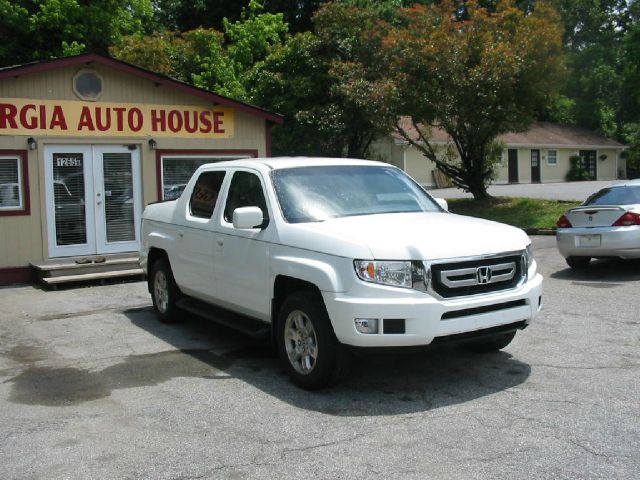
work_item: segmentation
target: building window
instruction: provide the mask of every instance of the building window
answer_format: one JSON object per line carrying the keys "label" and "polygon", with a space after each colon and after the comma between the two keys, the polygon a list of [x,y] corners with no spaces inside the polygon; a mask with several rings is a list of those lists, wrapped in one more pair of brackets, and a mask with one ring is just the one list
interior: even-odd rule
{"label": "building window", "polygon": [[547,164],[549,165],[556,166],[557,164],[557,150],[548,150],[547,153]]}
{"label": "building window", "polygon": [[93,101],[97,100],[101,96],[103,88],[103,82],[101,77],[93,71],[89,70],[81,70],[73,77],[73,89],[75,94],[80,98],[84,100]]}
{"label": "building window", "polygon": [[26,167],[23,154],[18,155],[12,154],[8,155],[0,152],[0,215],[29,215],[29,201],[26,187]]}
{"label": "building window", "polygon": [[247,155],[223,156],[203,155],[198,156],[194,155],[167,155],[161,157],[162,195],[161,200],[173,200],[179,198],[194,172],[203,164],[249,157]]}

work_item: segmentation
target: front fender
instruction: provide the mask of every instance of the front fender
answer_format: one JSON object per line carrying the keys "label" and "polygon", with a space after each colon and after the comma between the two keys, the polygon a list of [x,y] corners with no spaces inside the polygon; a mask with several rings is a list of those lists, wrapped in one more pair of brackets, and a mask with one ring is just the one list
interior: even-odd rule
{"label": "front fender", "polygon": [[319,254],[317,254],[313,257],[309,257],[309,252],[305,252],[306,256],[302,257],[290,255],[277,255],[272,258],[273,279],[279,275],[283,275],[305,281],[317,286],[319,290],[326,292],[347,292],[353,280],[353,269],[352,262],[348,259]]}

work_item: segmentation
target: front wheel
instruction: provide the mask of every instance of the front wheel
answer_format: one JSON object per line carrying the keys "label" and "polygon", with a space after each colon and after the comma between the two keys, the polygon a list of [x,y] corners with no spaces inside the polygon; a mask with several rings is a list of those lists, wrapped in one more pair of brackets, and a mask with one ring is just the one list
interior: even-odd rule
{"label": "front wheel", "polygon": [[589,266],[591,258],[587,256],[570,256],[565,259],[568,265],[573,269],[577,270],[581,270],[585,269]]}
{"label": "front wheel", "polygon": [[479,340],[471,341],[465,344],[465,348],[476,353],[488,353],[495,352],[504,348],[509,345],[517,333],[515,331],[501,335]]}
{"label": "front wheel", "polygon": [[172,323],[178,320],[176,302],[179,295],[179,291],[175,283],[171,269],[167,260],[163,259],[159,259],[152,264],[150,271],[149,280],[149,284],[152,297],[153,305],[161,321],[168,323]]}
{"label": "front wheel", "polygon": [[329,386],[339,381],[345,373],[347,364],[346,351],[335,336],[326,309],[316,294],[312,292],[297,292],[286,298],[279,312],[277,330],[277,342],[280,359],[291,380],[297,385],[306,389],[313,390]]}

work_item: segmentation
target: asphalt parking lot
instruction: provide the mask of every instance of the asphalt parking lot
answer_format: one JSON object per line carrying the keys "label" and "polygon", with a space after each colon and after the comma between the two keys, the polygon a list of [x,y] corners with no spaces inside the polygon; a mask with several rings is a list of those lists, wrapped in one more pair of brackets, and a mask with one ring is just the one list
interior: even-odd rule
{"label": "asphalt parking lot", "polygon": [[555,237],[534,237],[534,248],[545,282],[544,310],[532,326],[519,334],[505,351],[480,357],[449,346],[418,353],[359,358],[343,385],[312,394],[289,384],[270,349],[226,329],[191,317],[174,326],[156,322],[144,282],[50,291],[30,287],[0,288],[0,478],[86,479],[294,478],[537,479],[636,479],[640,477],[640,315],[637,302],[640,273],[639,262],[597,261],[587,273],[572,273],[555,249]]}

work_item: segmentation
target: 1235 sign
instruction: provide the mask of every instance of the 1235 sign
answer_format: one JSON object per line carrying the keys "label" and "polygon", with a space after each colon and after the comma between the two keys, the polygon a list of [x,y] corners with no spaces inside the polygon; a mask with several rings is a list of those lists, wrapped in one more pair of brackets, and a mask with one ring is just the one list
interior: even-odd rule
{"label": "1235 sign", "polygon": [[82,157],[71,157],[65,156],[67,157],[56,157],[56,167],[82,167]]}

